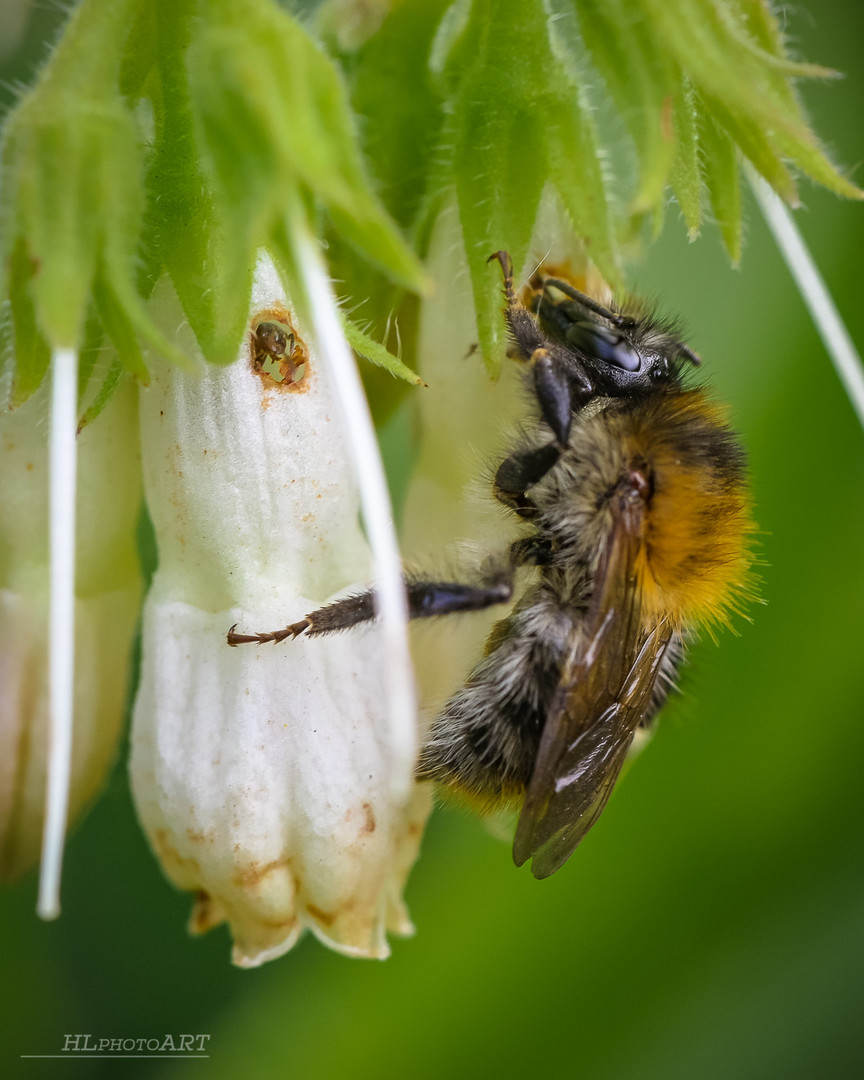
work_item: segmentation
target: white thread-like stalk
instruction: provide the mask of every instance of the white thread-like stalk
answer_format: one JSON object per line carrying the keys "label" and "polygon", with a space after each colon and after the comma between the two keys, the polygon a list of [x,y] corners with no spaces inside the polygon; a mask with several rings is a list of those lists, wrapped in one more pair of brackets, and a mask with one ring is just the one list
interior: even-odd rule
{"label": "white thread-like stalk", "polygon": [[52,356],[52,385],[49,460],[50,544],[49,712],[46,792],[37,912],[44,919],[54,919],[60,914],[60,883],[68,810],[71,766],[74,685],[76,492],[78,353],[76,349],[55,349]]}
{"label": "white thread-like stalk", "polygon": [[[346,343],[338,320],[336,303],[315,241],[303,226],[297,226],[295,234],[301,272],[305,277],[304,287],[309,298],[315,334],[320,351],[331,369],[336,398],[342,409],[347,441],[354,458],[363,519],[372,555],[376,608],[382,630],[383,644],[381,668],[388,699],[392,751],[398,760],[413,759],[416,753],[416,699],[407,630],[408,613],[399,552],[386,478],[368,405],[354,359]],[[394,769],[392,774],[399,789],[393,796],[408,797],[404,770]]]}
{"label": "white thread-like stalk", "polygon": [[766,222],[809,311],[816,327],[860,422],[864,427],[864,367],[858,352],[818,269],[790,212],[781,199],[766,182],[748,167],[748,179]]}

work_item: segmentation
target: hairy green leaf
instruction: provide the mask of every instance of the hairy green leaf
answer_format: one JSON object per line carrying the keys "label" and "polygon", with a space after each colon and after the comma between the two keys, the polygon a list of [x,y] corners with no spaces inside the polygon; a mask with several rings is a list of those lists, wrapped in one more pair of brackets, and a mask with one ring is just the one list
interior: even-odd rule
{"label": "hairy green leaf", "polygon": [[422,378],[409,368],[383,345],[376,341],[361,329],[349,318],[343,316],[342,323],[343,329],[346,339],[353,350],[358,354],[397,378],[418,386],[423,386],[427,385]]}

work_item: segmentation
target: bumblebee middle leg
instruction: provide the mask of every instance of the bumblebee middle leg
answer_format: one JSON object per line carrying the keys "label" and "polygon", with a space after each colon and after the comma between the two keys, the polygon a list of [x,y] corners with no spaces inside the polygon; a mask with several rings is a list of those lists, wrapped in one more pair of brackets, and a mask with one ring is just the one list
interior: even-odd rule
{"label": "bumblebee middle leg", "polygon": [[497,470],[493,484],[493,493],[498,500],[516,512],[519,516],[529,520],[536,516],[536,506],[527,494],[528,490],[542,479],[560,459],[561,450],[555,442],[540,447],[517,451],[504,460]]}
{"label": "bumblebee middle leg", "polygon": [[513,566],[552,566],[555,561],[555,547],[552,540],[543,536],[535,535],[522,538],[513,542],[510,548],[510,558]]}

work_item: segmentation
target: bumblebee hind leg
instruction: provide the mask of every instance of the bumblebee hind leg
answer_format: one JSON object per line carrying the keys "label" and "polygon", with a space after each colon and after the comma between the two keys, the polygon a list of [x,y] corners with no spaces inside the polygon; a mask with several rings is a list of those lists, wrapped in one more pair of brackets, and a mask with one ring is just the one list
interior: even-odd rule
{"label": "bumblebee hind leg", "polygon": [[[509,566],[486,583],[475,585],[453,582],[439,582],[419,580],[405,582],[409,619],[413,619],[461,612],[481,610],[510,600],[513,592],[513,569]],[[314,636],[340,631],[374,620],[376,615],[374,590],[369,589],[339,599],[309,614],[305,618],[278,631],[245,635],[236,633],[234,626],[230,629],[227,639],[229,645],[275,643],[301,635]]]}

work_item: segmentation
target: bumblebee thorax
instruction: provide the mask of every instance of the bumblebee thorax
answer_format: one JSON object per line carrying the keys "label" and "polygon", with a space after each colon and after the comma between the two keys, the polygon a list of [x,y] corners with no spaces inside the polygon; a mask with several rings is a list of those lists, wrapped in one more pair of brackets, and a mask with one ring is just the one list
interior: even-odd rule
{"label": "bumblebee thorax", "polygon": [[643,501],[641,546],[637,563],[644,616],[650,620],[665,614],[678,626],[722,620],[747,588],[748,542],[752,529],[745,483],[743,452],[720,411],[700,390],[674,390],[630,400],[608,399],[590,415],[577,417],[566,452],[533,494],[540,511],[540,527],[553,538],[563,560],[595,565],[613,527],[613,499],[630,489]]}

